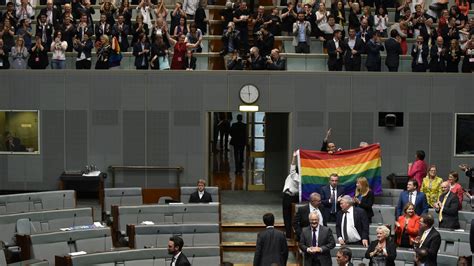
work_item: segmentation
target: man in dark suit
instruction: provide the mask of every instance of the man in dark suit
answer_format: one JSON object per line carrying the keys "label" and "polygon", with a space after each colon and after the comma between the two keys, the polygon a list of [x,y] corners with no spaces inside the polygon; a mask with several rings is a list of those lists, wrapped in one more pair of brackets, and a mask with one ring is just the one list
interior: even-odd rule
{"label": "man in dark suit", "polygon": [[237,114],[237,122],[232,124],[230,131],[231,139],[230,144],[233,146],[234,150],[235,169],[235,173],[242,173],[244,158],[244,150],[247,143],[247,135],[246,124],[242,122],[243,118],[241,114]]}
{"label": "man in dark suit", "polygon": [[170,266],[171,265],[178,266],[191,266],[191,265],[186,256],[182,253],[182,249],[184,245],[184,242],[182,238],[178,236],[173,236],[169,238],[168,247],[168,254],[173,255]]}
{"label": "man in dark suit", "polygon": [[337,251],[336,256],[337,265],[340,266],[353,266],[353,264],[351,261],[352,255],[352,251],[347,247],[342,247]]}
{"label": "man in dark suit", "polygon": [[430,53],[430,59],[429,66],[430,72],[445,72],[446,68],[446,57],[447,55],[446,50],[444,46],[444,42],[443,38],[440,36],[436,38],[436,44],[431,46]]}
{"label": "man in dark suit", "polygon": [[193,52],[192,50],[188,50],[186,53],[185,60],[184,58],[185,62],[184,66],[185,70],[195,70],[197,65],[197,58],[193,56]]}
{"label": "man in dark suit", "polygon": [[431,214],[423,214],[420,219],[420,234],[414,241],[415,246],[421,249],[427,249],[428,255],[426,261],[424,265],[427,266],[437,266],[437,254],[439,250],[441,243],[441,237],[439,233],[433,226],[434,220]]}
{"label": "man in dark suit", "polygon": [[336,214],[340,209],[339,201],[344,194],[344,188],[338,184],[339,179],[338,174],[334,173],[330,175],[329,180],[330,183],[328,185],[321,187],[320,196],[321,194],[321,201],[325,209],[325,213],[329,213],[327,221],[326,220],[323,222],[336,222]]}
{"label": "man in dark suit", "polygon": [[110,36],[112,33],[112,26],[108,23],[107,22],[107,18],[105,14],[101,14],[99,22],[95,25],[95,30],[96,40],[100,40],[100,37],[105,34],[105,35]]}
{"label": "man in dark suit", "polygon": [[205,191],[205,187],[206,181],[203,179],[199,179],[197,183],[197,190],[191,194],[189,199],[189,203],[207,203],[212,202],[212,198],[211,194]]}
{"label": "man in dark suit", "polygon": [[148,42],[147,41],[147,37],[144,33],[140,33],[139,38],[139,42],[136,43],[133,48],[133,54],[135,57],[135,65],[136,69],[141,69],[145,70],[148,69],[148,65],[150,52],[150,46]]}
{"label": "man in dark suit", "polygon": [[344,53],[346,49],[342,40],[342,34],[341,30],[336,29],[334,32],[334,35],[332,39],[327,42],[328,63],[327,61],[328,69],[330,71],[342,71]]}
{"label": "man in dark suit", "polygon": [[285,235],[281,231],[274,229],[274,215],[271,213],[267,213],[263,215],[263,220],[266,226],[266,229],[258,234],[253,264],[255,266],[263,266],[272,265],[285,266],[287,262],[288,256],[288,248]]}
{"label": "man in dark suit", "polygon": [[385,64],[390,72],[398,72],[399,63],[402,52],[400,41],[401,40],[397,30],[393,29],[390,33],[390,38],[388,38],[385,42],[385,47],[387,55],[386,57]]}
{"label": "man in dark suit", "polygon": [[439,228],[458,229],[460,228],[458,213],[459,207],[459,201],[456,195],[450,192],[450,184],[446,181],[441,184],[441,188],[443,192],[440,196],[438,202],[435,203],[434,206],[435,209],[438,214],[439,224]]}
{"label": "man in dark suit", "polygon": [[267,70],[286,70],[286,60],[280,56],[279,52],[280,51],[276,48],[272,50],[271,53],[270,57],[267,57],[266,66]]}
{"label": "man in dark suit", "polygon": [[367,57],[366,66],[368,71],[379,72],[381,71],[381,57],[380,52],[385,50],[385,49],[381,41],[380,34],[379,32],[374,32],[371,37],[371,38],[366,44],[366,49]]}
{"label": "man in dark suit", "polygon": [[345,43],[346,51],[344,57],[345,71],[360,71],[361,67],[361,54],[364,53],[365,47],[364,49],[365,44],[360,38],[356,36],[356,30],[353,28],[349,28],[349,37],[345,40],[344,45]]}
{"label": "man in dark suit", "polygon": [[53,0],[48,0],[46,4],[46,7],[41,9],[39,14],[38,17],[38,23],[39,21],[40,16],[44,14],[48,23],[51,24],[56,28],[60,25],[61,12],[59,8],[53,4]]}
{"label": "man in dark suit", "polygon": [[296,240],[299,241],[300,236],[303,228],[304,228],[310,225],[310,222],[308,218],[310,213],[317,213],[319,216],[318,223],[323,224],[325,226],[327,225],[328,217],[326,210],[321,204],[321,197],[319,193],[313,192],[310,196],[310,201],[307,205],[299,207],[295,216],[293,225],[295,232],[296,236]]}
{"label": "man in dark suit", "polygon": [[41,39],[45,47],[50,47],[52,42],[53,26],[53,25],[47,22],[47,18],[45,14],[41,14],[40,16],[39,14],[39,21],[36,27],[36,34],[37,36],[41,36]]}
{"label": "man in dark suit", "polygon": [[348,195],[344,195],[340,201],[341,209],[337,214],[336,228],[336,232],[338,239],[339,244],[344,245],[362,245],[367,248],[369,244],[369,225],[367,215],[363,209],[353,206],[354,203],[352,198]]}
{"label": "man in dark suit", "polygon": [[422,192],[417,191],[419,186],[417,181],[411,178],[407,183],[407,190],[400,193],[399,200],[396,209],[396,218],[403,214],[403,209],[408,202],[414,203],[415,208],[415,213],[418,215],[429,212],[428,211],[429,206],[427,202],[426,195]]}
{"label": "man in dark suit", "polygon": [[335,241],[331,229],[325,226],[319,224],[319,216],[316,212],[312,212],[307,216],[310,222],[310,226],[303,228],[300,238],[299,244],[299,248],[303,251],[304,255],[304,266],[313,266],[332,265],[330,250],[335,247]]}
{"label": "man in dark suit", "polygon": [[126,52],[129,47],[128,39],[127,38],[130,31],[130,30],[129,26],[124,23],[124,16],[119,14],[117,22],[113,27],[112,30],[112,35],[117,37],[120,46],[121,52]]}
{"label": "man in dark suit", "polygon": [[415,44],[413,44],[411,52],[412,60],[412,72],[426,72],[426,71],[428,67],[428,60],[429,48],[427,44],[424,44],[423,38],[422,36],[418,36]]}

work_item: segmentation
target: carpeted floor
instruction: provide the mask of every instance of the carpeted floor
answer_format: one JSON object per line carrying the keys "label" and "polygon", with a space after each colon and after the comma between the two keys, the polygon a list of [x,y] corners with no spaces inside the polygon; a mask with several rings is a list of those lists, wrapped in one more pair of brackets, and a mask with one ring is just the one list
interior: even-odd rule
{"label": "carpeted floor", "polygon": [[[222,222],[226,223],[231,222],[240,222],[263,223],[262,219],[263,213],[272,212],[275,216],[275,222],[279,223],[283,223],[281,201],[281,192],[246,191],[221,191],[222,214]],[[253,261],[253,252],[224,252],[223,256],[224,262],[251,264]],[[257,233],[248,233],[244,232],[240,233],[224,233],[222,236],[222,241],[229,242],[236,241],[240,242],[251,241],[256,241]],[[94,220],[98,222],[101,218],[101,208],[97,199],[79,199],[77,203],[77,207],[93,207],[94,211]],[[288,263],[294,263],[295,259],[294,255],[290,253]]]}

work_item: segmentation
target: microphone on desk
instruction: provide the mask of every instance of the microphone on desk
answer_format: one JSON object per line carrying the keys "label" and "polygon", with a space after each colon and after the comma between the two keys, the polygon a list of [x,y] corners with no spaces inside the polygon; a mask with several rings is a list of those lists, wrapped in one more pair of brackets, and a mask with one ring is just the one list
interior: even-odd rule
{"label": "microphone on desk", "polygon": [[193,254],[190,265],[193,265],[194,257],[195,259],[195,254]]}
{"label": "microphone on desk", "polygon": [[28,200],[28,212],[30,212],[30,208],[31,198],[29,195]]}
{"label": "microphone on desk", "polygon": [[65,198],[66,196],[64,192],[63,194],[62,197],[63,195],[62,204],[62,209],[65,209]]}
{"label": "microphone on desk", "polygon": [[153,257],[153,266],[155,266],[155,259],[156,259],[154,255]]}
{"label": "microphone on desk", "polygon": [[122,199],[124,195],[124,191],[122,191],[121,194],[119,201],[119,206],[122,206]]}
{"label": "microphone on desk", "polygon": [[153,247],[158,248],[158,239],[160,231],[161,230],[157,229],[155,239],[155,246]]}
{"label": "microphone on desk", "polygon": [[67,242],[67,243],[69,247],[70,253],[72,252],[72,248],[71,250],[73,244],[75,243],[73,241],[71,236],[68,241]]}
{"label": "microphone on desk", "polygon": [[381,224],[384,225],[384,221],[382,213],[380,209],[378,209],[379,215],[380,213],[381,220]]}
{"label": "microphone on desk", "polygon": [[136,225],[139,225],[139,217],[141,213],[141,209],[139,209],[137,214],[136,221]]}
{"label": "microphone on desk", "polygon": [[74,212],[72,227],[73,230],[75,227],[76,222],[76,218],[77,214],[75,213]]}
{"label": "microphone on desk", "polygon": [[104,251],[103,249],[104,252],[107,251],[107,234],[104,234]]}
{"label": "microphone on desk", "polygon": [[192,238],[191,244],[192,242],[191,246],[194,247],[194,240],[196,232],[196,228],[194,228]]}

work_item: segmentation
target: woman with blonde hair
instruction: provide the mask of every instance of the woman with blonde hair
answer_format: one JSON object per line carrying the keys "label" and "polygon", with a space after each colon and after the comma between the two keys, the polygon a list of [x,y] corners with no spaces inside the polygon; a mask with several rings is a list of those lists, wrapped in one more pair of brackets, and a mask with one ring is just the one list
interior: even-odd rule
{"label": "woman with blonde hair", "polygon": [[436,167],[435,165],[431,165],[428,169],[428,173],[426,177],[423,179],[420,191],[426,194],[427,201],[431,208],[432,206],[433,208],[433,204],[437,202],[439,197],[440,196],[442,192],[441,188],[441,184],[443,181],[441,177],[437,176],[437,172]]}
{"label": "woman with blonde hair", "polygon": [[11,48],[10,56],[12,57],[12,69],[26,69],[27,67],[27,61],[29,54],[27,48],[25,47],[24,40],[22,37],[18,37],[15,44],[16,45]]}
{"label": "woman with blonde hair", "polygon": [[396,252],[397,246],[393,242],[389,240],[390,234],[390,229],[386,226],[382,225],[377,227],[376,232],[376,240],[372,241],[369,246],[364,257],[370,260],[369,266],[376,265],[380,265],[395,266],[395,261],[397,254],[397,250]]}
{"label": "woman with blonde hair", "polygon": [[361,177],[357,178],[356,186],[356,190],[354,198],[354,206],[355,206],[362,208],[366,213],[370,224],[372,222],[372,218],[374,215],[372,207],[374,202],[374,196],[373,192],[370,188],[368,182],[368,180],[364,177]]}

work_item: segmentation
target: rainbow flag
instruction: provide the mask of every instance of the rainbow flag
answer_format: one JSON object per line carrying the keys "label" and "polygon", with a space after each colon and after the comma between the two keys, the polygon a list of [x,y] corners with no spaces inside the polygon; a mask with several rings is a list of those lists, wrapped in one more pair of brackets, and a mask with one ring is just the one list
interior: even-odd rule
{"label": "rainbow flag", "polygon": [[339,177],[339,184],[345,187],[345,194],[350,195],[354,195],[356,186],[356,179],[359,177],[366,177],[375,195],[379,195],[382,193],[381,170],[381,150],[379,144],[373,144],[366,147],[336,152],[335,154],[329,154],[325,152],[309,150],[299,150],[298,160],[301,178],[300,187],[300,201],[307,201],[311,192],[319,192],[320,188],[329,183],[329,175],[333,173],[337,173]]}

